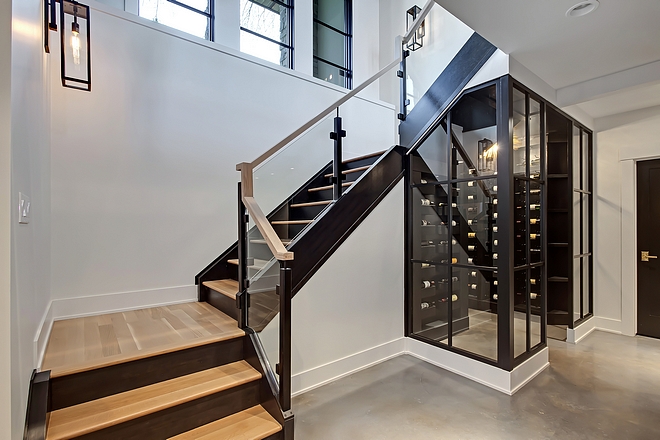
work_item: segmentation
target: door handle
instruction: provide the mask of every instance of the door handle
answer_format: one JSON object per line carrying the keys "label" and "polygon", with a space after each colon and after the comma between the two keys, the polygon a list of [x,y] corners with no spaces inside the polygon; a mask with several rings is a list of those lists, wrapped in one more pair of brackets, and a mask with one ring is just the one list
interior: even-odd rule
{"label": "door handle", "polygon": [[649,252],[651,251],[641,251],[641,261],[644,262],[648,262],[650,258],[651,259],[656,259],[659,257],[657,256],[649,255]]}

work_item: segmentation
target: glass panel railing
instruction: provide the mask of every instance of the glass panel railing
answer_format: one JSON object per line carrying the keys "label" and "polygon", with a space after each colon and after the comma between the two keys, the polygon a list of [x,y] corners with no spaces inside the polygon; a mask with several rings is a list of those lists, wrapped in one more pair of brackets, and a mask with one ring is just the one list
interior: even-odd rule
{"label": "glass panel railing", "polygon": [[421,41],[422,45],[419,49],[412,51],[406,61],[406,97],[409,101],[406,111],[411,111],[421,98],[429,89],[434,82],[473,34],[473,30],[443,8],[435,5],[425,19],[424,36]]}

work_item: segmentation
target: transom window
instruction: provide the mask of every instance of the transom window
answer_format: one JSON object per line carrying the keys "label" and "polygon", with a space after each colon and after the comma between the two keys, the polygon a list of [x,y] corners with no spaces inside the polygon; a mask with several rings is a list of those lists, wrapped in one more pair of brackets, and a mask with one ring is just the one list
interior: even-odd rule
{"label": "transom window", "polygon": [[138,15],[154,21],[210,41],[214,40],[213,32],[214,10],[214,0],[139,0],[138,7]]}
{"label": "transom window", "polygon": [[240,51],[280,65],[284,67],[293,68],[293,47],[292,40],[293,0],[240,0]]}
{"label": "transom window", "polygon": [[352,87],[352,0],[314,0],[313,61],[313,73],[315,77],[349,89]]}

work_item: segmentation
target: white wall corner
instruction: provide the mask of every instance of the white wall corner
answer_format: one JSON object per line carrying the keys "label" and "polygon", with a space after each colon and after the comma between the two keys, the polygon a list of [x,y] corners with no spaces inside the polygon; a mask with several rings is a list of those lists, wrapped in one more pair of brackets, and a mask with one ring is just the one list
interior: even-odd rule
{"label": "white wall corner", "polygon": [[512,56],[509,56],[509,71],[511,76],[549,102],[556,105],[557,99],[556,90],[546,82]]}
{"label": "white wall corner", "polygon": [[124,292],[60,299],[54,299],[51,304],[51,314],[54,321],[65,319],[111,313],[190,302],[197,300],[197,288],[193,285]]}
{"label": "white wall corner", "polygon": [[33,350],[33,357],[35,361],[35,368],[39,369],[41,366],[51,332],[54,320],[53,317],[53,301],[50,301],[41,321],[34,339]]}
{"label": "white wall corner", "polygon": [[464,88],[464,90],[471,88],[500,77],[509,74],[510,70],[509,65],[509,55],[498,49],[497,49]]}
{"label": "white wall corner", "polygon": [[310,369],[293,375],[292,378],[292,395],[296,396],[330,383],[398,356],[404,354],[405,342],[405,338],[402,337],[377,346]]}
{"label": "white wall corner", "polygon": [[593,317],[592,317],[575,328],[573,329],[567,329],[567,336],[566,343],[576,344],[580,342],[590,334],[597,329],[596,324],[597,320]]}

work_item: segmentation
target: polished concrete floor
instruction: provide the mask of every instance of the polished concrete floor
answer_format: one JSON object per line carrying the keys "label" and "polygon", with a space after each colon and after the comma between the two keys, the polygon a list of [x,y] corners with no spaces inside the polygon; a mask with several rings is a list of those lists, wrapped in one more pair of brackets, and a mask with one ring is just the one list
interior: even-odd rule
{"label": "polished concrete floor", "polygon": [[304,440],[425,439],[610,439],[623,440],[660,439],[660,340],[638,337],[633,338],[595,331],[576,346],[549,339],[551,366],[513,396],[506,395],[409,356],[400,356],[294,398],[294,412],[296,416],[296,438]]}

